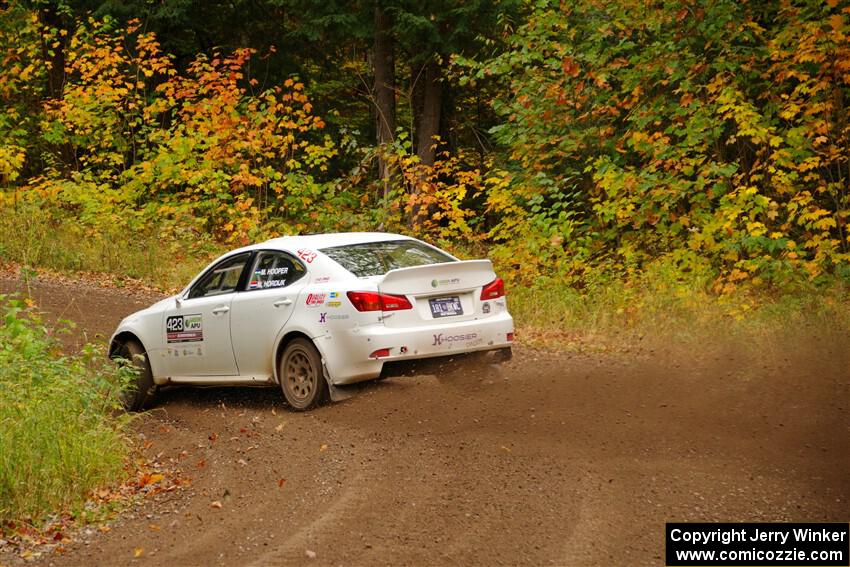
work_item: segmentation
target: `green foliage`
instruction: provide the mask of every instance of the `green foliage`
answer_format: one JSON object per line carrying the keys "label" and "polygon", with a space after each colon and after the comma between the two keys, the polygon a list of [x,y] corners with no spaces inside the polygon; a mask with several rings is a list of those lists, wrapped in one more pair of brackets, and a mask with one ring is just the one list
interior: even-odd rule
{"label": "green foliage", "polygon": [[38,314],[21,301],[0,296],[0,435],[0,521],[28,519],[36,520],[46,513],[57,511],[78,511],[91,490],[121,478],[128,447],[125,431],[127,423],[126,417],[115,417],[120,407],[118,393],[120,386],[130,379],[129,371],[119,369],[106,359],[102,350],[89,346],[79,356],[60,355],[56,334],[63,329],[48,328]]}
{"label": "green foliage", "polygon": [[0,157],[0,182],[12,182],[19,178],[25,165],[28,142],[32,132],[37,129],[37,109],[40,102],[40,86],[49,68],[41,62],[41,46],[43,41],[45,50],[51,50],[54,37],[50,30],[40,30],[34,13],[16,4],[3,10],[0,16],[0,61]]}
{"label": "green foliage", "polygon": [[815,280],[823,274],[845,270],[850,258],[846,231],[850,154],[847,103],[850,92],[850,14],[836,2],[788,2],[772,8],[760,2],[656,3],[586,0],[569,4],[538,3],[528,21],[513,34],[509,52],[474,67],[474,79],[500,75],[507,89],[492,103],[505,121],[491,132],[509,152],[505,163],[510,180],[507,191],[491,194],[491,209],[503,217],[491,236],[504,242],[510,256],[514,240],[530,238],[526,259],[541,268],[525,277],[555,272],[575,282],[585,281],[596,266],[625,275],[643,270],[657,259],[675,260],[688,250],[708,262],[718,276],[717,291],[731,291],[740,281],[783,283],[800,276]]}

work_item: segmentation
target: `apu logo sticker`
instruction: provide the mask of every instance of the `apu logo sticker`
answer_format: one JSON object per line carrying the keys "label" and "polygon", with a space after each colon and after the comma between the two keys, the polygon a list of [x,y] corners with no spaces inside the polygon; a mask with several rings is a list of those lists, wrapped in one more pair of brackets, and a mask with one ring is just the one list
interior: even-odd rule
{"label": "apu logo sticker", "polygon": [[460,278],[452,278],[450,279],[445,279],[439,280],[435,279],[431,281],[431,286],[435,288],[441,285],[451,285],[460,283]]}
{"label": "apu logo sticker", "polygon": [[311,263],[318,256],[314,251],[307,249],[298,249],[297,252],[298,257],[307,262],[307,263]]}
{"label": "apu logo sticker", "polygon": [[203,341],[202,314],[192,314],[190,315],[184,315],[167,317],[166,325],[167,343],[194,342]]}
{"label": "apu logo sticker", "polygon": [[305,302],[308,307],[315,307],[324,304],[327,294],[325,293],[309,293],[307,297]]}
{"label": "apu logo sticker", "polygon": [[432,346],[440,346],[446,343],[450,344],[468,341],[477,338],[477,333],[472,333],[457,335],[445,335],[441,333],[433,335],[434,342],[433,342]]}

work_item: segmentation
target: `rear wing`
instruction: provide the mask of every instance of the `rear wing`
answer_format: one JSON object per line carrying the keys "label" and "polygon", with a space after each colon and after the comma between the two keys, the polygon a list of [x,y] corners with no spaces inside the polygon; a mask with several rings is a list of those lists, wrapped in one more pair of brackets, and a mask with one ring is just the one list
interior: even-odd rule
{"label": "rear wing", "polygon": [[395,269],[386,273],[378,283],[379,290],[383,293],[411,295],[436,294],[479,288],[493,281],[496,277],[491,261],[486,260],[458,261]]}

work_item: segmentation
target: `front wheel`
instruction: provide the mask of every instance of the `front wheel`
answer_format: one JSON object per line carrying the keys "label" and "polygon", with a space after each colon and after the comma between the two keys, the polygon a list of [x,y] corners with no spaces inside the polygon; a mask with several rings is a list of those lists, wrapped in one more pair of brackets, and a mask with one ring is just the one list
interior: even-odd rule
{"label": "front wheel", "polygon": [[294,410],[301,411],[311,409],[325,402],[328,396],[328,385],[323,373],[321,358],[315,346],[308,340],[299,338],[291,341],[286,347],[280,359],[278,370],[279,379],[285,399]]}
{"label": "front wheel", "polygon": [[136,380],[121,391],[121,400],[126,410],[135,412],[140,411],[153,399],[155,388],[151,369],[143,346],[134,340],[129,340],[119,346],[112,357],[131,361],[136,370]]}

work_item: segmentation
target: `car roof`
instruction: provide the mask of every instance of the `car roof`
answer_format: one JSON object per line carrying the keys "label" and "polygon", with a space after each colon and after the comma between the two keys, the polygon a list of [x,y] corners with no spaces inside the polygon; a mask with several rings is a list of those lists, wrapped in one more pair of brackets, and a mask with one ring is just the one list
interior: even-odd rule
{"label": "car roof", "polygon": [[301,248],[318,249],[337,246],[397,240],[413,240],[409,237],[393,233],[373,232],[347,232],[343,233],[336,233],[290,236],[276,238],[251,246],[252,249],[261,248],[278,248],[286,250],[293,250]]}

